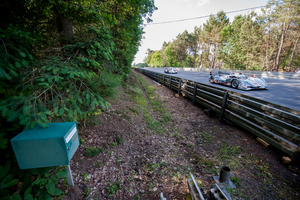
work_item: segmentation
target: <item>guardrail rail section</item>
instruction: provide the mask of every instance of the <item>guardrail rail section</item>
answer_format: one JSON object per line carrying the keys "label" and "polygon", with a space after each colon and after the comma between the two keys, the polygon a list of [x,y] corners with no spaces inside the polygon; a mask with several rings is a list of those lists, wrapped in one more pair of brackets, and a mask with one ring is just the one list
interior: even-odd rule
{"label": "guardrail rail section", "polygon": [[294,110],[275,104],[261,100],[238,93],[215,87],[211,85],[196,82],[189,80],[183,79],[173,76],[154,72],[137,68],[137,71],[151,78],[155,81],[175,91],[193,101],[193,104],[198,104],[206,108],[210,108],[219,115],[219,120],[226,119],[259,137],[291,157],[293,161],[299,160],[300,146],[300,111]]}

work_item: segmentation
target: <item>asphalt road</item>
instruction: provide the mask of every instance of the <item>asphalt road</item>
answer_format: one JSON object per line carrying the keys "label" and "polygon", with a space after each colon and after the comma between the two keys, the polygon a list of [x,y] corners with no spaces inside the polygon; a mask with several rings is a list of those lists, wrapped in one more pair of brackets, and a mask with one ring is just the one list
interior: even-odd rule
{"label": "asphalt road", "polygon": [[[216,84],[213,84],[214,86],[233,91],[249,96],[256,98],[276,104],[289,108],[300,111],[300,80],[279,79],[273,78],[264,78],[269,86],[269,90],[256,90],[244,91],[225,86],[220,85]],[[174,76],[190,80],[195,81],[200,83],[211,84],[208,80],[209,74],[202,72],[182,71],[178,71],[178,74],[171,74]],[[164,68],[145,68],[148,70],[155,71],[155,72],[164,73]]]}

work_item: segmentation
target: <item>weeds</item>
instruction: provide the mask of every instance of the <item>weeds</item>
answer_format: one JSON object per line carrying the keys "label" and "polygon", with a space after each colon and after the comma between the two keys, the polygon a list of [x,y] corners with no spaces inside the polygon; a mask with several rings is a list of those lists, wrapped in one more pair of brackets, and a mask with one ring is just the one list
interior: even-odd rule
{"label": "weeds", "polygon": [[120,153],[116,159],[116,162],[117,164],[121,164],[122,155]]}
{"label": "weeds", "polygon": [[136,172],[132,172],[128,180],[131,181],[134,179],[135,173]]}
{"label": "weeds", "polygon": [[118,181],[114,183],[106,183],[108,192],[108,196],[111,196],[117,193],[118,193],[118,190],[119,192],[122,188],[119,181]]}
{"label": "weeds", "polygon": [[86,189],[83,193],[85,197],[89,197],[92,190],[92,189],[88,187],[87,189],[86,187]]}
{"label": "weeds", "polygon": [[231,180],[237,187],[241,185],[240,184],[241,179],[237,177],[231,177]]}
{"label": "weeds", "polygon": [[116,140],[117,144],[120,145],[118,144],[123,144],[124,143],[124,139],[118,136],[117,135]]}
{"label": "weeds", "polygon": [[99,168],[103,166],[103,163],[102,162],[98,160],[97,163],[94,163],[93,166],[97,166],[95,167]]}
{"label": "weeds", "polygon": [[[215,140],[214,139],[212,136],[205,132],[200,132],[202,133],[199,133],[202,137],[204,141],[208,141],[206,142],[211,143]],[[197,142],[200,143],[200,142],[201,141]]]}
{"label": "weeds", "polygon": [[86,174],[82,173],[84,183],[85,182],[88,180],[88,174]]}
{"label": "weeds", "polygon": [[94,156],[98,155],[99,152],[102,152],[100,153],[104,152],[104,149],[101,147],[98,148],[98,149],[94,147],[87,147],[85,152],[86,156],[90,157],[94,157]]}
{"label": "weeds", "polygon": [[219,152],[217,153],[218,157],[220,157],[221,160],[227,160],[232,158],[232,157],[237,155],[241,153],[240,148],[239,146],[233,147],[229,145],[225,142],[223,142],[223,145],[222,143],[221,148]]}
{"label": "weeds", "polygon": [[116,147],[116,143],[114,142],[113,142],[109,145],[113,148]]}

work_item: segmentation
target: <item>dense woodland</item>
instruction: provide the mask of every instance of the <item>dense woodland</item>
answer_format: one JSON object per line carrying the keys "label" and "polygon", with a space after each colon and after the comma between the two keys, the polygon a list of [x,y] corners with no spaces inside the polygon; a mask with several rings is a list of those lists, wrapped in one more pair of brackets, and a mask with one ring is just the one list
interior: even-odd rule
{"label": "dense woodland", "polygon": [[[138,49],[143,32],[143,28],[146,23],[151,22],[150,16],[156,8],[153,0],[125,0],[121,1],[105,0],[6,0],[1,2],[0,7],[1,18],[0,23],[0,125],[0,148],[1,152],[0,171],[0,199],[30,199],[34,198],[45,199],[52,199],[52,195],[61,195],[62,191],[55,189],[55,185],[61,177],[65,177],[64,173],[55,174],[53,170],[50,177],[49,169],[29,170],[19,170],[10,145],[9,140],[25,129],[29,129],[35,126],[47,127],[46,123],[75,121],[79,123],[78,126],[85,126],[90,122],[91,118],[110,106],[106,99],[114,95],[114,91],[121,81],[127,78],[131,68],[131,64]],[[17,188],[13,186],[18,182],[23,182],[22,187],[18,187],[18,192],[14,193]],[[34,181],[38,177],[39,182]]]}
{"label": "dense woodland", "polygon": [[149,67],[191,67],[216,68],[251,70],[277,71],[294,72],[300,65],[300,47],[299,43],[300,31],[300,0],[270,0],[259,16],[253,11],[246,15],[237,15],[231,23],[225,12],[221,11],[215,15],[211,15],[207,21],[202,25],[194,27],[194,31],[190,33],[187,30],[180,34],[172,42],[164,42],[160,50],[147,49],[147,56],[144,61]]}

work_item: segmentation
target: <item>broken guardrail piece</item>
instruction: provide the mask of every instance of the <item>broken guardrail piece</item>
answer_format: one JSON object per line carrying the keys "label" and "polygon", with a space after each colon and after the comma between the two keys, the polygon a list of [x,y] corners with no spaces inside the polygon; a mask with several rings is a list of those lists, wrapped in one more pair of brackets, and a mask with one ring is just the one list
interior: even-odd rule
{"label": "broken guardrail piece", "polygon": [[211,198],[218,200],[232,200],[229,194],[226,189],[226,185],[228,184],[225,183],[217,183],[213,185],[210,191],[211,191]]}
{"label": "broken guardrail piece", "polygon": [[192,178],[187,180],[189,181],[187,181],[190,193],[193,200],[205,200],[195,180],[193,175],[190,172],[191,177]]}

